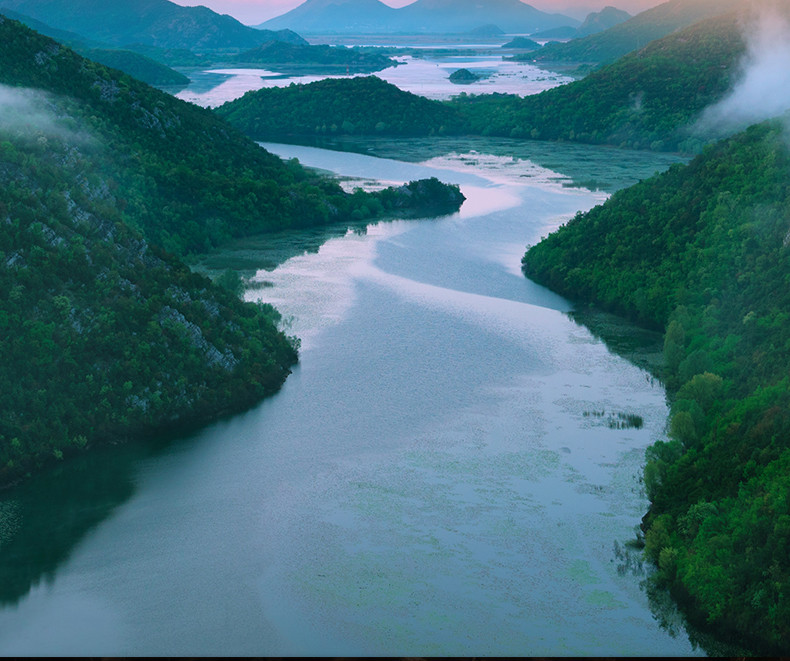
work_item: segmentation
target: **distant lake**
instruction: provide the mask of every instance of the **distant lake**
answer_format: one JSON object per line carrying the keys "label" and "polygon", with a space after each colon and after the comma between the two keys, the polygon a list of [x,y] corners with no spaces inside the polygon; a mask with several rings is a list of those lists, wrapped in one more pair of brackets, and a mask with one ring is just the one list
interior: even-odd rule
{"label": "distant lake", "polygon": [[[435,49],[425,48],[426,57],[401,56],[397,58],[402,64],[372,74],[405,90],[433,99],[447,99],[461,93],[475,94],[497,92],[524,95],[534,94],[570,81],[567,76],[546,71],[527,63],[504,62],[501,56],[472,54],[443,56],[432,54]],[[308,83],[330,77],[336,78],[345,76],[284,76],[277,72],[264,69],[221,69],[201,71],[184,71],[192,80],[191,85],[178,93],[176,97],[204,106],[215,107],[241,96],[248,91],[271,87],[280,87],[296,83]],[[485,77],[477,82],[467,85],[457,85],[449,81],[449,75],[462,67]]]}

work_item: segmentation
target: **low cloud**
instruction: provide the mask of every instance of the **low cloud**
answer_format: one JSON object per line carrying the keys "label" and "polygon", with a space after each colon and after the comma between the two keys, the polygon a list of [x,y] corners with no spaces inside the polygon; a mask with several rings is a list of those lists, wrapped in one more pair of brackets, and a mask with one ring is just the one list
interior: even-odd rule
{"label": "low cloud", "polygon": [[69,111],[69,103],[66,99],[60,101],[43,91],[34,89],[12,87],[0,84],[0,139],[10,139],[16,142],[50,140],[56,140],[73,145],[86,145],[92,142],[81,127],[79,122]]}
{"label": "low cloud", "polygon": [[48,136],[56,135],[63,130],[58,127],[54,113],[47,108],[49,104],[46,95],[40,91],[11,87],[0,84],[0,133],[25,133],[29,135],[38,134]]}
{"label": "low cloud", "polygon": [[708,135],[721,136],[731,134],[748,126],[784,114],[790,107],[790,23],[787,12],[782,13],[775,5],[764,5],[745,27],[746,54],[740,66],[740,74],[731,92],[720,102],[706,110],[696,125],[697,132]]}

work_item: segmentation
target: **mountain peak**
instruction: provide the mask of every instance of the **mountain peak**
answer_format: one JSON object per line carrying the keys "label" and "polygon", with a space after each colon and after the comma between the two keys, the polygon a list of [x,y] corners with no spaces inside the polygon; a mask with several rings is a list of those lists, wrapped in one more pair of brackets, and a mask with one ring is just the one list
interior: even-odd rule
{"label": "mountain peak", "polygon": [[505,28],[510,32],[530,32],[566,25],[579,26],[579,21],[563,15],[545,13],[519,0],[418,0],[397,10],[377,0],[307,0],[296,8],[259,26],[268,29],[289,28],[303,34],[398,34],[434,34],[465,33],[484,25],[494,24]]}

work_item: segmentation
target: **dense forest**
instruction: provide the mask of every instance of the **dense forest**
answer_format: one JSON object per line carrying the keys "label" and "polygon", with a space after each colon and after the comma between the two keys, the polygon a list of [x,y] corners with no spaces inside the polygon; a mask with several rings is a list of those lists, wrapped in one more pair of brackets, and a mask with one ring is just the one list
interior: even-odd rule
{"label": "dense forest", "polygon": [[738,72],[738,64],[745,50],[738,14],[730,14],[706,20],[652,43],[648,46],[590,74],[583,79],[523,98],[511,95],[485,95],[461,97],[449,103],[463,118],[466,131],[475,134],[583,142],[662,151],[698,151],[702,143],[701,137],[691,135],[688,130],[694,119],[709,105],[721,99],[731,87]]}
{"label": "dense forest", "polygon": [[120,70],[134,78],[153,86],[182,88],[187,86],[190,82],[188,77],[153,59],[131,50],[121,49],[105,49],[94,48],[90,49],[76,49],[80,54],[89,59],[109,67]]}
{"label": "dense forest", "polygon": [[261,140],[299,136],[317,136],[342,134],[416,136],[459,133],[463,130],[459,116],[454,110],[439,103],[405,91],[374,76],[345,79],[328,79],[306,84],[248,92],[242,97],[218,107],[216,112],[251,137]]}
{"label": "dense forest", "polygon": [[231,277],[227,289],[191,272],[177,256],[204,250],[230,237],[296,226],[396,215],[449,213],[458,209],[464,199],[458,188],[429,179],[374,193],[345,193],[336,182],[271,155],[209,111],[178,100],[124,74],[88,59],[0,14],[0,219],[0,399],[4,413],[0,422],[0,484],[7,484],[44,464],[104,441],[125,439],[152,429],[203,422],[248,406],[279,387],[297,357],[293,343],[275,328],[279,316],[272,307],[241,303]]}
{"label": "dense forest", "polygon": [[704,109],[723,98],[735,81],[745,48],[737,13],[711,18],[664,38],[577,81],[526,97],[501,94],[469,95],[463,93],[448,102],[432,101],[404,91],[374,77],[320,81],[309,84],[254,91],[217,109],[229,122],[256,139],[291,139],[295,137],[343,134],[405,136],[436,135],[478,135],[527,139],[560,140],[662,151],[698,152],[709,137],[689,130]]}
{"label": "dense forest", "polygon": [[130,77],[86,59],[14,21],[7,20],[0,24],[0,84],[48,90],[71,104],[69,111],[83,130],[101,140],[112,158],[110,178],[123,194],[121,200],[127,221],[142,230],[146,237],[175,255],[204,251],[234,237],[290,227],[302,227],[342,220],[361,208],[363,197],[347,195],[336,182],[309,172],[294,162],[284,164],[208,110],[179,100]]}
{"label": "dense forest", "polygon": [[720,634],[744,637],[772,654],[790,649],[790,501],[790,381],[786,370],[790,360],[790,288],[790,241],[788,231],[790,212],[788,118],[754,126],[728,140],[712,145],[687,166],[673,166],[670,171],[615,194],[607,203],[575,218],[526,253],[523,264],[526,275],[573,299],[593,303],[665,331],[665,381],[671,397],[670,441],[656,443],[649,451],[643,481],[652,506],[643,521],[646,554],[658,567],[658,580],[668,586],[696,622],[714,627]]}
{"label": "dense forest", "polygon": [[278,388],[296,359],[296,350],[276,328],[277,313],[269,307],[242,303],[236,295],[191,272],[184,264],[158,249],[125,222],[121,191],[96,165],[106,160],[103,145],[78,131],[72,117],[50,115],[48,99],[33,92],[18,93],[11,107],[2,88],[4,122],[0,132],[0,309],[0,387],[3,415],[0,419],[0,484],[6,485],[36,467],[107,440],[118,440],[170,425],[203,422],[222,413],[242,409]]}

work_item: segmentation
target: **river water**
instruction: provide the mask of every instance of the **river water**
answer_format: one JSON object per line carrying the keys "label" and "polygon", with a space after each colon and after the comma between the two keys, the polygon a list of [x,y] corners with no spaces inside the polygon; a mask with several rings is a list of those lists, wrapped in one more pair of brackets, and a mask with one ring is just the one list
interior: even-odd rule
{"label": "river water", "polygon": [[[303,147],[267,145],[274,153],[347,176],[349,187],[432,176],[459,183],[468,199],[459,213],[441,218],[390,221],[327,235],[291,234],[240,244],[214,257],[214,268],[242,260],[251,283],[245,297],[272,302],[283,312],[288,332],[302,338],[301,362],[279,393],[248,412],[179,439],[158,439],[97,452],[29,482],[0,501],[0,655],[451,655],[701,655],[682,628],[660,627],[643,587],[644,569],[628,546],[647,504],[639,481],[645,447],[664,434],[667,410],[663,388],[643,369],[616,354],[568,314],[572,305],[520,275],[523,249],[577,212],[601,202],[607,194],[573,186],[567,177],[530,160],[458,147],[415,163]],[[620,414],[639,415],[642,428],[617,428]],[[596,170],[617,151],[589,150]],[[639,345],[656,341],[632,329]]]}

